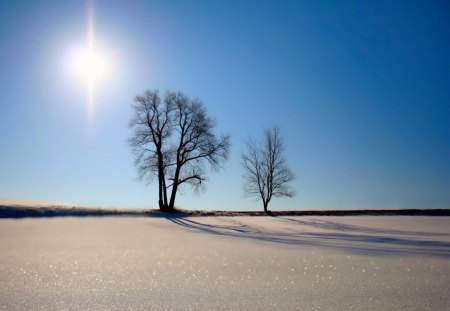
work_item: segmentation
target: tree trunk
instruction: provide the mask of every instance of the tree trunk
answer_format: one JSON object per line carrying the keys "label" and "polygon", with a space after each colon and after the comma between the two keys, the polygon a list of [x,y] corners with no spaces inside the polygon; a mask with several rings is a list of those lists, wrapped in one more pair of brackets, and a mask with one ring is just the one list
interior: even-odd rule
{"label": "tree trunk", "polygon": [[267,210],[268,204],[268,202],[263,202],[264,206],[264,212],[267,213],[268,213],[268,208]]}
{"label": "tree trunk", "polygon": [[171,196],[170,201],[168,207],[168,211],[170,212],[174,212],[175,210],[174,206],[178,184],[174,184],[173,187]]}
{"label": "tree trunk", "polygon": [[159,199],[158,201],[160,210],[163,211],[165,207],[164,205],[163,196],[163,187],[161,177],[162,176],[158,176],[159,195]]}
{"label": "tree trunk", "polygon": [[165,177],[163,173],[162,179],[162,183],[163,197],[163,204],[166,209],[167,207],[167,201],[168,203],[167,196],[167,188],[166,186]]}
{"label": "tree trunk", "polygon": [[177,169],[175,173],[174,183],[172,189],[171,195],[168,207],[168,211],[170,212],[174,212],[175,208],[174,206],[175,202],[176,195],[178,188],[178,182],[179,174],[179,170]]}
{"label": "tree trunk", "polygon": [[182,164],[180,163],[179,156],[179,152],[177,152],[177,165],[175,170],[174,179],[173,183],[172,190],[168,207],[168,211],[170,212],[174,212],[175,211],[175,207],[174,207],[176,195],[178,189],[179,183],[179,179],[181,167]]}
{"label": "tree trunk", "polygon": [[160,210],[162,211],[166,211],[168,210],[167,197],[167,191],[164,173],[164,168],[163,155],[159,146],[157,151],[158,161],[158,172],[159,194],[159,202],[158,200]]}

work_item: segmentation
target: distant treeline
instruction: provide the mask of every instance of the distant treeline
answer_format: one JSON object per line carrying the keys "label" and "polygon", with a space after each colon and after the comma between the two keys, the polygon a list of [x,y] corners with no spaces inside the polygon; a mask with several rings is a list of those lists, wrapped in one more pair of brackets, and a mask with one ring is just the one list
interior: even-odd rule
{"label": "distant treeline", "polygon": [[209,216],[271,216],[275,217],[280,216],[450,216],[450,209],[407,209],[385,210],[326,210],[304,211],[280,211],[267,213],[262,211],[215,211],[187,210],[177,210],[176,213],[166,213],[159,210],[147,209],[138,210],[134,209],[96,208],[70,207],[55,206],[49,207],[45,206],[39,207],[35,207],[11,205],[0,205],[0,218],[50,217],[71,217],[120,216],[143,217],[169,217],[167,218],[180,217]]}

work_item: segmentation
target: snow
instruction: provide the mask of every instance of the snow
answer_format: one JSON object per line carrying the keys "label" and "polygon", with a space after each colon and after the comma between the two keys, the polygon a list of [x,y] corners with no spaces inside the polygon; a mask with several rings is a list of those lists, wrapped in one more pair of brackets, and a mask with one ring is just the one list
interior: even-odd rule
{"label": "snow", "polygon": [[72,217],[0,219],[0,310],[7,310],[229,310],[450,310],[450,217],[403,216],[283,217],[170,217]]}

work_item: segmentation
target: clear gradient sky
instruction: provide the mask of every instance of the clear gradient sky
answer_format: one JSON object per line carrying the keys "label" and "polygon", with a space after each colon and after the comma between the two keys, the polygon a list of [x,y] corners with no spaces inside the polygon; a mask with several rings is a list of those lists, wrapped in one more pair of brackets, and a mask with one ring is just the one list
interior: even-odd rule
{"label": "clear gradient sky", "polygon": [[110,74],[96,87],[93,114],[89,116],[85,85],[74,76],[67,64],[71,51],[86,43],[87,21],[87,1],[1,1],[0,7],[0,197],[42,200],[94,205],[157,208],[156,183],[148,186],[136,181],[132,154],[126,142],[131,132],[127,128],[133,97],[147,89],[175,90],[203,100],[210,114],[216,118],[220,132],[230,133],[232,140],[231,157],[221,171],[212,173],[206,192],[198,196],[186,188],[176,205],[189,209],[261,209],[260,203],[242,197],[242,170],[239,157],[246,137],[259,135],[264,126],[279,124],[285,137],[288,162],[298,177],[293,185],[297,192],[295,199],[274,200],[270,209],[441,208],[450,208],[450,4],[445,1],[117,1],[92,1],[96,45],[109,55],[111,66]]}

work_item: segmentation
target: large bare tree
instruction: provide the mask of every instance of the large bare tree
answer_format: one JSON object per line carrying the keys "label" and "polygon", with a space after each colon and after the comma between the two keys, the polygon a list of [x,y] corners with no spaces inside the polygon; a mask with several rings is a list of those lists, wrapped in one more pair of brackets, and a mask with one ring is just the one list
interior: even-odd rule
{"label": "large bare tree", "polygon": [[268,205],[273,197],[293,197],[295,193],[288,184],[295,179],[294,173],[287,167],[284,155],[284,144],[281,136],[279,127],[273,126],[272,128],[264,130],[264,135],[262,143],[250,138],[246,141],[246,151],[242,153],[241,157],[245,172],[244,177],[245,181],[244,186],[244,194],[247,196],[255,196],[262,201],[265,213],[268,213]]}
{"label": "large bare tree", "polygon": [[215,169],[219,168],[221,163],[228,158],[230,142],[229,136],[223,135],[219,137],[215,134],[215,121],[207,115],[207,111],[200,100],[190,98],[179,92],[167,92],[165,96],[161,98],[158,89],[136,96],[133,105],[134,113],[129,123],[129,127],[134,131],[128,142],[133,149],[139,180],[145,179],[149,182],[155,178],[158,180],[159,208],[163,211],[174,211],[176,195],[182,185],[189,184],[196,190],[203,189],[206,180],[207,166]]}

